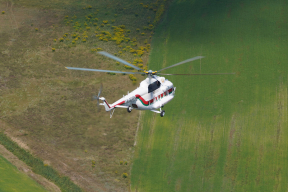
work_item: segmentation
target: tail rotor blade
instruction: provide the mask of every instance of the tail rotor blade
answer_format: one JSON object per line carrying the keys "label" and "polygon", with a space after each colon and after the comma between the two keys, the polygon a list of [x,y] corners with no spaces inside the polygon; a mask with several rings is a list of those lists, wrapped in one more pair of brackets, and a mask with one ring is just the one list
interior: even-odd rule
{"label": "tail rotor blade", "polygon": [[103,88],[103,84],[101,83],[99,92],[98,93],[98,100],[99,98]]}
{"label": "tail rotor blade", "polygon": [[97,100],[97,107],[98,113],[100,111],[99,100],[101,94],[103,89],[103,85],[101,82],[100,87],[100,88],[97,96],[92,96],[92,100]]}

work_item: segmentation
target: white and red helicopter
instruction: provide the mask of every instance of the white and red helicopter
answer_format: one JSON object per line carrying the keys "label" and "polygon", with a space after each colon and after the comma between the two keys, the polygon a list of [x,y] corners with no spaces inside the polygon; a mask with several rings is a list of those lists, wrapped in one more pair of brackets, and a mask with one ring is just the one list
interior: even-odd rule
{"label": "white and red helicopter", "polygon": [[[168,74],[158,73],[158,72],[192,61],[199,59],[204,58],[203,56],[197,56],[156,71],[149,70],[149,71],[144,70],[106,52],[102,51],[98,53],[108,57],[117,61],[125,65],[132,67],[137,70],[143,72],[128,72],[105,70],[84,68],[66,67],[67,69],[76,70],[88,71],[103,72],[117,73],[134,74],[145,74],[149,76],[141,82],[139,87],[130,93],[124,96],[112,104],[108,104],[108,103],[104,97],[100,97],[102,90],[102,83],[99,91],[98,96],[94,96],[94,99],[97,99],[97,105],[104,105],[106,112],[110,111],[110,119],[114,112],[115,108],[126,108],[129,113],[134,109],[141,110],[149,110],[156,113],[159,113],[162,118],[165,114],[165,111],[161,109],[164,107],[165,103],[166,104],[174,98],[176,89],[173,85],[173,83],[164,77],[156,76],[159,75],[212,75],[231,74],[235,73],[222,73],[200,74]],[[100,99],[103,103],[98,104]]]}

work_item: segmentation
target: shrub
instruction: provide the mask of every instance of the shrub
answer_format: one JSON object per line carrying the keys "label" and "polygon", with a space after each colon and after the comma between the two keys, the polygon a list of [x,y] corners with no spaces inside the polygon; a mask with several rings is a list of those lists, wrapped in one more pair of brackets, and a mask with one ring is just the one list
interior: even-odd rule
{"label": "shrub", "polygon": [[92,9],[92,6],[90,5],[87,6],[88,9]]}
{"label": "shrub", "polygon": [[54,48],[52,48],[52,52],[55,52],[56,49]]}
{"label": "shrub", "polygon": [[120,65],[120,62],[116,62],[116,65]]}
{"label": "shrub", "polygon": [[86,42],[86,41],[85,37],[83,40],[82,38],[82,42]]}
{"label": "shrub", "polygon": [[127,178],[128,176],[128,174],[127,173],[123,173],[122,176],[123,178]]}
{"label": "shrub", "polygon": [[119,165],[123,165],[123,161],[118,162],[121,164]]}
{"label": "shrub", "polygon": [[138,32],[141,30],[138,28],[135,30]]}
{"label": "shrub", "polygon": [[140,34],[143,36],[146,34],[144,32]]}
{"label": "shrub", "polygon": [[86,27],[86,30],[90,30],[90,27]]}
{"label": "shrub", "polygon": [[95,160],[92,160],[91,165],[92,163],[92,168],[94,168],[96,163]]}
{"label": "shrub", "polygon": [[5,11],[2,11],[2,14],[5,14]]}
{"label": "shrub", "polygon": [[129,79],[132,81],[137,81],[137,79],[134,75],[130,74],[129,75]]}
{"label": "shrub", "polygon": [[60,38],[59,41],[62,42],[64,41],[64,38]]}
{"label": "shrub", "polygon": [[40,29],[36,28],[35,27],[35,31],[38,31]]}
{"label": "shrub", "polygon": [[106,24],[108,23],[108,20],[104,20],[103,23]]}
{"label": "shrub", "polygon": [[124,29],[127,27],[124,25],[120,25],[119,28]]}
{"label": "shrub", "polygon": [[52,40],[55,42],[57,42],[57,39]]}
{"label": "shrub", "polygon": [[124,165],[127,165],[129,163],[126,161],[125,160]]}
{"label": "shrub", "polygon": [[127,69],[135,69],[133,67],[126,65],[123,66]]}
{"label": "shrub", "polygon": [[104,24],[102,22],[101,27],[104,27]]}

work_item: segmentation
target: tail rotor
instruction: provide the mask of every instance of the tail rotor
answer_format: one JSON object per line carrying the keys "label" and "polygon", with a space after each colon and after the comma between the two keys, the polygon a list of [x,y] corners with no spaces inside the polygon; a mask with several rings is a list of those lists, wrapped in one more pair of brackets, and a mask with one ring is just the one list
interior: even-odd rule
{"label": "tail rotor", "polygon": [[101,83],[99,91],[97,96],[93,96],[92,98],[93,100],[97,100],[97,107],[99,113],[100,110],[99,103],[99,99],[102,91],[103,89],[103,84]]}

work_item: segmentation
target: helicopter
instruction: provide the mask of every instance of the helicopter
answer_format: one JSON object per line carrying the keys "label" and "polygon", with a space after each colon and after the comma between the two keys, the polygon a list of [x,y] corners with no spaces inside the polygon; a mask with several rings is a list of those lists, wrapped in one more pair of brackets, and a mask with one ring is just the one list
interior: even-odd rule
{"label": "helicopter", "polygon": [[[66,69],[75,70],[89,71],[100,72],[119,73],[126,74],[138,74],[147,75],[148,77],[140,83],[140,86],[133,91],[122,97],[122,98],[111,104],[108,103],[104,97],[100,97],[103,87],[101,83],[100,89],[97,96],[94,96],[94,99],[97,100],[97,106],[102,105],[104,106],[106,111],[110,113],[110,118],[112,118],[115,108],[126,108],[129,114],[133,109],[140,110],[149,110],[156,113],[160,114],[161,117],[164,117],[165,111],[161,109],[169,102],[174,98],[176,89],[171,81],[161,76],[182,75],[212,75],[235,74],[233,73],[220,73],[198,74],[170,74],[158,73],[161,71],[187,63],[196,60],[203,58],[203,56],[197,56],[156,71],[150,70],[147,71],[131,64],[124,60],[120,58],[103,51],[98,52],[98,53],[107,57],[115,60],[123,64],[131,67],[139,71],[137,72],[128,72],[107,70],[95,69],[83,68],[69,67],[65,67]],[[103,101],[103,103],[99,103],[99,100]]]}

